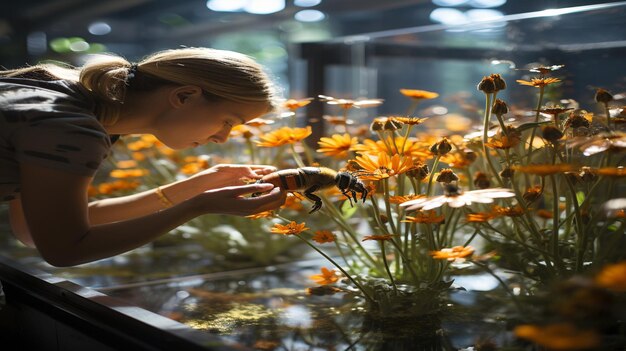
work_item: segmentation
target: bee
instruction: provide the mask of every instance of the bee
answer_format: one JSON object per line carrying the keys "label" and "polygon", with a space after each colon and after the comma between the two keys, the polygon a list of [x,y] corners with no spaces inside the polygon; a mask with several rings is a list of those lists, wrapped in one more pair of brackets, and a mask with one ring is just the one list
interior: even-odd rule
{"label": "bee", "polygon": [[317,212],[322,206],[322,199],[313,193],[321,189],[337,186],[341,191],[349,200],[352,206],[352,200],[358,203],[357,193],[360,193],[362,201],[365,202],[368,191],[363,182],[352,173],[344,171],[337,171],[324,167],[304,167],[300,168],[280,170],[264,176],[255,183],[270,183],[284,190],[293,191],[303,191],[303,195],[315,203],[309,213]]}

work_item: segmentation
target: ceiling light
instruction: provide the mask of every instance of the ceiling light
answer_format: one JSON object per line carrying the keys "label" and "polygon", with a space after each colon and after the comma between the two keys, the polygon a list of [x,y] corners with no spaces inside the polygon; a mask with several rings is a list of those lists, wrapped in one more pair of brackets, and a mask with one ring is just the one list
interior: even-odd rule
{"label": "ceiling light", "polygon": [[463,12],[456,9],[448,8],[437,8],[431,12],[430,17],[432,21],[441,23],[447,25],[458,25],[467,23],[469,20],[467,16]]}
{"label": "ceiling light", "polygon": [[243,8],[250,2],[247,0],[208,0],[206,4],[207,8],[213,11],[224,12],[234,12],[243,11]]}
{"label": "ceiling light", "polygon": [[323,12],[316,10],[301,10],[294,15],[294,17],[297,21],[304,22],[316,22],[324,20],[326,16]]}
{"label": "ceiling light", "polygon": [[503,5],[508,1],[506,0],[470,0],[468,5],[473,7],[480,8],[489,8],[498,7]]}
{"label": "ceiling light", "polygon": [[105,22],[92,22],[88,27],[88,31],[93,35],[105,35],[110,33],[111,31],[111,26]]}
{"label": "ceiling light", "polygon": [[321,0],[294,0],[294,5],[300,7],[311,7],[319,5],[321,2]]}
{"label": "ceiling light", "polygon": [[466,14],[472,22],[481,21],[495,20],[504,17],[504,15],[501,11],[489,9],[473,9],[466,11]]}
{"label": "ceiling light", "polygon": [[249,13],[256,14],[269,14],[281,11],[285,8],[285,0],[249,0],[245,6],[244,5],[244,10]]}
{"label": "ceiling light", "polygon": [[468,2],[468,0],[432,0],[433,4],[440,6],[449,7],[459,6],[464,4]]}

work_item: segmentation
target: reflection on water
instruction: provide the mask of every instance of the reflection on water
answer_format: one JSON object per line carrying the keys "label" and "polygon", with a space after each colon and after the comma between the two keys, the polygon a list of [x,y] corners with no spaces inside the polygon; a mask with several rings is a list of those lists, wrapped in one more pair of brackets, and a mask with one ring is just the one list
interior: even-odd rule
{"label": "reflection on water", "polygon": [[218,336],[227,344],[239,347],[266,350],[455,350],[480,344],[501,346],[514,343],[506,328],[506,316],[510,314],[511,304],[503,303],[506,297],[491,276],[454,277],[472,287],[474,291],[458,289],[443,299],[440,313],[380,319],[373,318],[365,312],[362,299],[345,293],[317,296],[307,294],[305,288],[315,286],[307,277],[319,271],[319,266],[308,263],[272,270],[263,269],[213,277],[209,275],[176,281],[139,285],[100,290],[109,295],[128,300],[147,309],[181,322],[195,329]]}

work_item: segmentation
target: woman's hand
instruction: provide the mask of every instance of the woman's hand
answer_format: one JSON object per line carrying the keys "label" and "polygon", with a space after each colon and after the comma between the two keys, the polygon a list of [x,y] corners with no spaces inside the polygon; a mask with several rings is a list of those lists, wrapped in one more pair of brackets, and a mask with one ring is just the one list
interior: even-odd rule
{"label": "woman's hand", "polygon": [[[269,183],[264,183],[260,184],[252,184],[237,186],[233,186],[208,190],[190,200],[194,202],[194,207],[198,209],[201,214],[211,213],[216,214],[224,214],[245,216],[261,212],[275,209],[283,205],[286,199],[287,193]],[[264,193],[269,191],[269,193],[255,197],[243,196],[247,194]]]}
{"label": "woman's hand", "polygon": [[246,184],[245,179],[259,179],[263,176],[270,173],[275,172],[278,168],[267,165],[242,165],[220,164],[196,174],[188,179],[197,184],[201,184],[200,188],[204,191],[205,190],[216,189],[231,186],[236,186]]}

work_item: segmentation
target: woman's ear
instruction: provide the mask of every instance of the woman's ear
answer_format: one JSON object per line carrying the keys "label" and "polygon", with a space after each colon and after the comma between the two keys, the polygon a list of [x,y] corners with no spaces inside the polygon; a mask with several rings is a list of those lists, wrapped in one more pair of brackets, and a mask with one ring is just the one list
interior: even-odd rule
{"label": "woman's ear", "polygon": [[169,95],[169,100],[171,105],[176,108],[181,107],[186,103],[195,98],[202,97],[202,90],[199,86],[187,85],[186,86],[182,86],[172,89]]}

